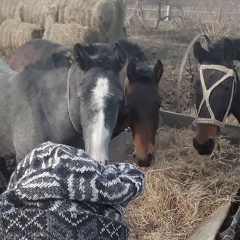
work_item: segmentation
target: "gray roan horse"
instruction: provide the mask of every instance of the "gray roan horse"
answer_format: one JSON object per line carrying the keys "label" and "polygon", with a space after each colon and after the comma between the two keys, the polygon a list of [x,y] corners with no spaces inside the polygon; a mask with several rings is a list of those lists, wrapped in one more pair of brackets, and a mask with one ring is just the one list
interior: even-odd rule
{"label": "gray roan horse", "polygon": [[104,57],[105,62],[100,62],[87,54],[80,44],[76,44],[73,48],[70,55],[60,53],[54,53],[43,61],[41,60],[35,63],[25,70],[19,73],[14,72],[4,66],[0,68],[0,157],[7,159],[16,159],[18,163],[29,151],[38,145],[46,141],[65,144],[79,148],[85,148],[87,154],[94,159],[101,161],[104,165],[108,160],[108,147],[117,118],[118,109],[123,93],[119,78],[119,74],[126,60],[126,56],[116,41],[114,48],[114,55]]}
{"label": "gray roan horse", "polygon": [[[157,130],[159,119],[159,109],[161,105],[161,99],[158,85],[163,72],[163,65],[159,59],[153,69],[149,68],[147,58],[141,48],[136,44],[126,40],[119,40],[118,43],[126,54],[127,59],[120,73],[120,78],[122,86],[124,89],[124,97],[120,104],[117,121],[113,134],[113,138],[122,132],[126,127],[130,127],[133,135],[135,146],[133,156],[134,162],[143,167],[149,166],[154,158],[154,153],[155,137]],[[11,68],[17,71],[22,71],[38,60],[44,58],[53,52],[59,52],[64,51],[68,48],[60,44],[43,39],[34,39],[24,44],[15,50],[9,62]],[[106,56],[113,55],[112,44],[93,43],[95,44],[84,45],[84,50],[96,61],[100,64],[106,64],[107,59]]]}

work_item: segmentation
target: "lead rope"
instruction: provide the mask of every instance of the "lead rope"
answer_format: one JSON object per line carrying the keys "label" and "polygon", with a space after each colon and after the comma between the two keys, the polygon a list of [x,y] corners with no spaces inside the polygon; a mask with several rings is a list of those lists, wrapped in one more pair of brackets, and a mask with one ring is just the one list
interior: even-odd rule
{"label": "lead rope", "polygon": [[70,120],[71,123],[76,132],[80,133],[81,135],[81,131],[76,127],[72,118],[70,107],[70,74],[72,66],[71,65],[68,71],[67,80],[67,103],[68,113]]}

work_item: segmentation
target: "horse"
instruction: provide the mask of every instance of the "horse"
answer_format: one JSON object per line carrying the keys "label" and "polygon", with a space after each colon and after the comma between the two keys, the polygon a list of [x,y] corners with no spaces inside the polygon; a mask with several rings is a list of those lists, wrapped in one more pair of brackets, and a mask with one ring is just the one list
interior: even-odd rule
{"label": "horse", "polygon": [[69,145],[78,148],[85,148],[86,153],[103,164],[107,164],[108,160],[108,147],[117,118],[118,108],[123,94],[123,90],[119,78],[119,74],[125,62],[126,56],[117,42],[116,42],[113,50],[115,54],[108,57],[101,64],[89,55],[79,43],[74,45],[71,52],[64,54],[60,52],[53,53],[45,59],[35,62],[22,72],[18,73],[9,69],[3,71],[0,66],[0,155],[1,159],[16,159],[17,164],[34,148],[44,142],[49,141],[57,143]]}
{"label": "horse", "polygon": [[127,77],[124,92],[125,106],[128,111],[128,120],[132,133],[135,143],[135,147],[134,151],[133,156],[134,161],[141,167],[149,167],[154,156],[153,156],[155,141],[155,136],[158,128],[159,120],[159,109],[161,106],[161,98],[159,94],[159,90],[158,86],[163,72],[163,66],[162,61],[158,60],[153,69],[146,65],[145,63],[136,61],[137,60],[133,59],[129,62],[127,69]]}
{"label": "horse", "polygon": [[34,39],[32,40],[27,42],[15,49],[15,50],[13,54],[9,60],[8,63],[11,69],[15,71],[20,72],[25,71],[26,67],[37,62],[38,60],[46,58],[52,54],[52,53],[61,52],[66,52],[70,50],[70,48],[62,45],[61,44],[44,39]]}
{"label": "horse", "polygon": [[232,113],[240,123],[240,85],[239,78],[240,70],[239,66],[240,56],[240,39],[233,39],[225,38],[213,44],[207,39],[208,44],[204,49],[201,45],[199,41],[195,42],[193,50],[196,59],[200,65],[199,69],[195,76],[193,82],[196,95],[196,106],[198,114],[196,121],[196,134],[193,140],[193,145],[200,155],[210,155],[214,150],[220,131],[224,126],[226,122],[226,118]]}
{"label": "horse", "polygon": [[[154,127],[158,125],[159,118],[155,116],[160,113],[158,107],[160,107],[161,103],[158,85],[163,72],[163,67],[160,60],[156,65],[155,69],[151,74],[148,65],[147,58],[138,44],[125,40],[119,40],[117,41],[126,55],[126,61],[120,73],[120,80],[123,88],[129,90],[125,92],[124,98],[120,103],[116,125],[113,132],[112,139],[118,135],[128,127],[130,126],[135,144],[133,159],[139,166],[149,166],[154,158],[154,147],[156,131],[158,130]],[[27,68],[35,61],[48,56],[49,48],[53,51],[60,51],[67,48],[50,41],[42,39],[35,39],[24,44],[15,50],[9,62],[17,69],[21,68],[23,70]],[[97,43],[83,45],[84,50],[96,60],[100,63],[105,61],[103,55],[107,53],[109,55],[114,54],[112,51],[112,43],[109,44]],[[127,66],[131,60],[137,61],[139,70],[138,75],[139,80],[131,75],[131,81],[129,81],[127,74]],[[128,105],[131,105],[131,108],[125,104],[126,100],[127,99]],[[143,105],[142,103],[142,99],[146,99]],[[99,52],[101,52],[101,57],[99,57]],[[30,56],[35,55],[34,59]],[[145,78],[145,82],[141,80]],[[131,93],[131,97],[127,96]],[[134,100],[134,104],[130,103]]]}

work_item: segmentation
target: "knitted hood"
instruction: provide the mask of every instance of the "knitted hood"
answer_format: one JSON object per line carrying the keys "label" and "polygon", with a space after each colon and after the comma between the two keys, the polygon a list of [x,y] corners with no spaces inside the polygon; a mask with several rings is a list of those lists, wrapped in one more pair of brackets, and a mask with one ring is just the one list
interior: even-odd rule
{"label": "knitted hood", "polygon": [[134,168],[131,164],[125,163],[117,163],[105,166],[96,161],[91,159],[81,150],[69,146],[47,142],[32,150],[17,167],[12,176],[7,189],[0,197],[0,239],[80,239],[84,240],[107,239],[127,239],[129,231],[121,222],[127,209],[127,204],[141,193],[144,185],[144,176],[142,172]]}

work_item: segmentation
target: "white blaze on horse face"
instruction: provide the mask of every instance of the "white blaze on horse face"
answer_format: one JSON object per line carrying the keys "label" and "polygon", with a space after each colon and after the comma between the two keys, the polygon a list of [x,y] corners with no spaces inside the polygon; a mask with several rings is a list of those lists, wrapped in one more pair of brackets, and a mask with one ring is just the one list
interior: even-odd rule
{"label": "white blaze on horse face", "polygon": [[91,128],[92,130],[91,139],[89,139],[92,145],[90,148],[90,152],[88,153],[90,157],[98,161],[100,161],[104,164],[106,164],[106,160],[108,160],[108,147],[110,140],[110,134],[109,130],[105,126],[105,113],[106,103],[105,99],[109,94],[109,79],[103,77],[99,77],[96,84],[95,88],[92,91],[92,105],[91,103],[92,110],[96,112],[96,114],[92,120]]}

